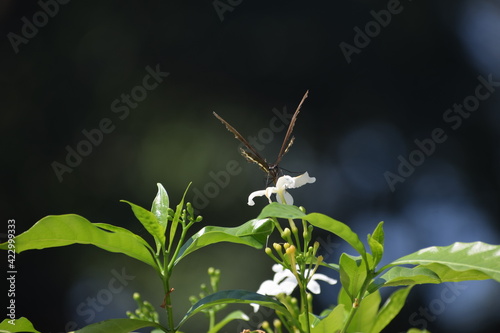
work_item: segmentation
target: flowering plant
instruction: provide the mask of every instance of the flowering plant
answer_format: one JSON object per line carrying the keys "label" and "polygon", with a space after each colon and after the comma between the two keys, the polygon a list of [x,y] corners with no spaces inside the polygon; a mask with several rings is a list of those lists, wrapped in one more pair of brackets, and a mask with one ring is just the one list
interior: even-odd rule
{"label": "flowering plant", "polygon": [[[378,267],[384,253],[384,238],[383,221],[367,237],[367,247],[348,225],[320,213],[306,213],[304,209],[292,205],[294,200],[287,191],[316,181],[306,173],[298,177],[284,176],[277,180],[276,185],[250,194],[247,202],[253,206],[255,197],[266,196],[271,202],[271,195],[276,194],[278,202],[269,203],[256,218],[236,227],[205,226],[188,239],[188,230],[203,219],[195,215],[192,205],[185,202],[186,192],[174,211],[170,206],[170,199],[162,185],[158,183],[158,191],[150,210],[126,201],[135,216],[154,239],[153,245],[127,229],[104,223],[93,223],[78,215],[54,215],[43,218],[23,233],[0,245],[0,249],[21,253],[27,250],[59,247],[74,244],[91,244],[107,251],[124,254],[154,268],[163,286],[163,302],[160,307],[166,312],[166,320],[161,322],[156,308],[136,293],[133,297],[138,307],[136,311],[127,313],[129,318],[111,319],[89,325],[77,331],[81,333],[94,332],[126,333],[140,328],[151,327],[157,332],[179,332],[184,323],[198,313],[204,313],[209,320],[206,332],[215,333],[231,321],[250,319],[244,312],[236,310],[218,321],[217,312],[230,303],[249,304],[256,309],[261,306],[275,310],[277,318],[272,324],[263,321],[257,330],[244,329],[243,332],[279,333],[284,331],[297,333],[348,332],[381,332],[401,310],[412,287],[419,284],[493,279],[500,282],[500,245],[492,245],[480,242],[466,243],[455,243],[445,247],[430,247],[400,258],[382,267]],[[250,246],[258,249],[265,247],[265,252],[275,263],[272,268],[275,273],[273,280],[264,281],[257,292],[242,290],[218,290],[220,271],[211,267],[208,271],[210,278],[210,288],[203,284],[200,295],[191,297],[192,306],[179,322],[175,323],[171,295],[172,291],[171,278],[177,264],[195,251],[218,242],[230,242]],[[338,263],[327,262],[318,252],[320,246],[312,235],[316,228],[334,234],[349,244],[359,255],[342,253]],[[321,292],[319,282],[333,284],[340,280],[341,288],[335,304],[317,314],[312,308],[312,296]],[[6,318],[0,325],[0,331],[17,332],[38,332],[27,318]],[[399,287],[381,306],[380,288]],[[266,248],[268,238],[276,230],[283,241]],[[318,267],[325,267],[330,274],[318,273]],[[291,293],[298,287],[297,298]],[[410,332],[424,332],[413,328]]]}

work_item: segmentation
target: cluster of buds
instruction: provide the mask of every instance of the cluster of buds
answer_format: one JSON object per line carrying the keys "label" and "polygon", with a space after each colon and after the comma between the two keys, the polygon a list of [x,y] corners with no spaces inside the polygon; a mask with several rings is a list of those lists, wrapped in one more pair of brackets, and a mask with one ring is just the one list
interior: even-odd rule
{"label": "cluster of buds", "polygon": [[[316,241],[313,246],[309,246],[306,251],[302,253],[298,252],[296,246],[286,242],[282,245],[279,243],[274,243],[273,247],[277,255],[275,255],[270,247],[265,248],[265,253],[269,256],[276,262],[292,272],[300,286],[301,280],[298,269],[304,267],[314,265],[313,268],[306,269],[307,274],[303,276],[306,279],[307,283],[317,270],[323,260],[323,256],[316,256],[320,244]],[[286,228],[283,233],[287,238],[290,229]]]}
{"label": "cluster of buds", "polygon": [[142,300],[140,294],[136,292],[133,294],[133,298],[136,302],[138,307],[135,312],[127,311],[126,314],[130,319],[137,319],[149,321],[159,323],[159,317],[158,313],[154,308],[150,302]]}
{"label": "cluster of buds", "polygon": [[[186,222],[190,222],[194,223],[201,222],[203,218],[200,215],[196,216],[192,204],[189,202],[186,203],[186,208],[182,210],[180,216],[179,215],[179,220],[181,224],[186,224]],[[168,208],[167,212],[168,214],[168,218],[171,222],[172,221],[176,218],[175,216],[176,212],[172,208]]]}
{"label": "cluster of buds", "polygon": [[261,328],[265,330],[266,333],[282,333],[282,322],[278,319],[274,319],[273,321],[273,325],[274,329],[272,328],[270,323],[268,321],[264,321],[261,326]]}
{"label": "cluster of buds", "polygon": [[[210,281],[210,288],[204,283],[201,284],[200,287],[201,290],[198,296],[190,296],[189,299],[192,305],[193,305],[201,299],[209,295],[218,291],[219,282],[220,282],[221,271],[212,267],[208,268],[208,273]],[[227,306],[224,304],[219,304],[221,305],[216,305],[209,309],[203,310],[201,311],[207,313],[210,311],[214,311],[216,312]]]}

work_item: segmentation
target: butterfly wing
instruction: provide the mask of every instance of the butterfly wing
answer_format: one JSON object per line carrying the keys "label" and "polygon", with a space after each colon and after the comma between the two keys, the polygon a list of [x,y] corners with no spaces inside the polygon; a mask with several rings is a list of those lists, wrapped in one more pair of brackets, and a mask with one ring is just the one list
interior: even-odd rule
{"label": "butterfly wing", "polygon": [[293,130],[298,114],[299,113],[303,103],[308,96],[309,91],[307,90],[304,95],[297,108],[291,120],[287,131],[278,156],[277,159],[273,165],[275,167],[277,167],[279,163],[280,163],[283,156],[287,153],[289,149],[292,145],[294,141],[294,137],[292,135]]}
{"label": "butterfly wing", "polygon": [[248,161],[256,164],[265,172],[269,174],[269,167],[267,162],[243,136],[233,127],[221,117],[217,113],[213,112],[214,116],[222,122],[226,126],[227,130],[231,132],[235,137],[238,140],[245,146],[246,150],[240,147],[240,152],[244,158]]}

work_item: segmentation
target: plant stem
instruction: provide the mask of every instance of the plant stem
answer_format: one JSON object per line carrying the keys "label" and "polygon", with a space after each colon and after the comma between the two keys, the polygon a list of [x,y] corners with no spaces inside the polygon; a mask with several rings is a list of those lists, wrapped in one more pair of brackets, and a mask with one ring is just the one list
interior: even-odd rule
{"label": "plant stem", "polygon": [[310,333],[310,329],[309,312],[309,303],[307,299],[307,294],[305,285],[303,282],[303,286],[304,287],[300,288],[301,298],[301,303],[303,310],[304,313],[305,311],[306,330],[307,333]]}
{"label": "plant stem", "polygon": [[183,229],[180,237],[177,243],[176,248],[172,256],[170,257],[168,252],[164,251],[164,270],[162,273],[162,278],[164,287],[165,297],[165,301],[164,303],[168,318],[168,326],[169,332],[176,332],[174,324],[172,305],[170,293],[174,290],[170,286],[169,281],[174,265],[177,256],[183,243],[186,236],[188,230],[194,222],[191,222],[186,225],[182,224]]}
{"label": "plant stem", "polygon": [[289,218],[288,221],[289,221],[290,229],[292,233],[294,236],[296,246],[299,252],[302,252],[301,247],[300,238],[299,240],[298,230],[293,220],[294,219]]}
{"label": "plant stem", "polygon": [[169,276],[166,276],[164,281],[165,299],[165,310],[167,311],[168,321],[168,327],[170,332],[175,332],[175,329],[173,317],[173,313],[172,306],[170,294],[171,294],[171,290],[169,284]]}
{"label": "plant stem", "polygon": [[374,274],[369,272],[358,294],[354,304],[350,311],[347,319],[345,322],[344,326],[340,332],[340,333],[344,333],[347,332],[347,328],[348,328],[356,313],[364,297],[364,295],[368,287],[368,286],[374,275],[372,275]]}
{"label": "plant stem", "polygon": [[213,328],[215,325],[215,311],[212,309],[211,308],[208,312],[209,316],[209,330],[213,329]]}

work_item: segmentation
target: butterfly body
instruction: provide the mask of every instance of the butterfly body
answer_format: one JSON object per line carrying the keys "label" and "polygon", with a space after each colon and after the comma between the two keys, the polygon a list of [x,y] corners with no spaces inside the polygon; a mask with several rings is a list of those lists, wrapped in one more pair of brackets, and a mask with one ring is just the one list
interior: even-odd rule
{"label": "butterfly body", "polygon": [[281,173],[279,165],[283,157],[288,151],[294,141],[294,137],[291,135],[297,118],[297,116],[304,101],[308,97],[308,92],[307,90],[292,117],[282,145],[276,161],[273,163],[268,163],[266,159],[262,157],[256,149],[232,126],[215,112],[213,112],[214,116],[219,119],[234,136],[238,140],[242,143],[245,148],[240,147],[240,154],[248,161],[256,164],[266,173],[274,184],[280,176]]}

